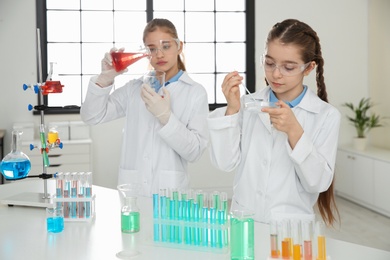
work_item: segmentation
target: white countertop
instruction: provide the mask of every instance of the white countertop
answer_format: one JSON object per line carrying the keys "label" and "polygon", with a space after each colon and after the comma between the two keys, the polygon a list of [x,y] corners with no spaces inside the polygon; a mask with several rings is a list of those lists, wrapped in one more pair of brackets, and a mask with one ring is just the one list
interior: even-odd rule
{"label": "white countertop", "polygon": [[[129,234],[122,234],[120,228],[120,212],[119,197],[116,190],[94,186],[93,191],[96,196],[96,218],[90,222],[65,222],[64,232],[54,234],[47,232],[45,209],[38,207],[12,206],[0,204],[0,260],[14,260],[28,259],[35,260],[53,259],[60,260],[65,259],[82,260],[96,259],[100,260],[117,259],[116,253],[131,246],[138,250],[139,255],[131,259],[181,259],[192,260],[221,259],[230,260],[230,253],[222,254],[190,250],[176,249],[158,246],[152,241],[153,232],[152,207],[152,198],[138,198],[138,204],[141,213],[141,231],[133,235]],[[354,260],[361,259],[390,260],[390,252],[327,238],[327,252],[332,260]],[[8,184],[0,185],[0,200],[26,191],[43,193],[43,180],[23,180]],[[255,222],[255,259],[267,259],[269,255],[269,230],[267,225]],[[48,192],[54,193],[55,184],[52,180],[48,180]]]}

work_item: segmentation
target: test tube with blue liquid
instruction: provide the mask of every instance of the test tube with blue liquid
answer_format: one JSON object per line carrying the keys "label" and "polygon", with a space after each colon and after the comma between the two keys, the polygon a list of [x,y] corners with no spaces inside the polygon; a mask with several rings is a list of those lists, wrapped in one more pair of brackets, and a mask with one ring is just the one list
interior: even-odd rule
{"label": "test tube with blue liquid", "polygon": [[[170,203],[170,219],[176,221],[178,221],[179,217],[179,196],[178,191],[177,189],[173,189],[171,190]],[[178,238],[179,234],[178,233],[179,229],[178,228],[178,224],[172,224],[170,228],[170,237],[171,235],[170,241],[173,242],[178,242]]]}
{"label": "test tube with blue liquid", "polygon": [[210,214],[210,237],[211,247],[216,247],[217,245],[217,235],[216,224],[220,222],[219,221],[217,214],[219,208],[220,200],[220,195],[218,191],[214,191],[212,195],[211,194]]}
{"label": "test tube with blue liquid", "polygon": [[222,227],[227,223],[228,216],[227,218],[227,214],[228,198],[226,192],[221,192],[220,195],[220,201],[218,213],[218,217],[219,223],[221,228],[218,231],[218,247],[222,248],[228,246],[228,230]]}
{"label": "test tube with blue liquid", "polygon": [[[86,179],[85,186],[85,197],[87,198],[91,198],[92,194],[92,172],[89,172],[85,173],[85,181]],[[86,218],[90,218],[91,216],[92,211],[91,206],[91,202],[87,201],[85,205],[85,212]]]}
{"label": "test tube with blue liquid", "polygon": [[[187,206],[187,220],[189,223],[193,223],[194,221],[194,191],[191,189],[189,189],[188,192],[187,197],[188,195]],[[194,242],[194,227],[191,228],[189,225],[186,228],[186,240],[187,244],[193,244]]]}
{"label": "test tube with blue liquid", "polygon": [[156,192],[154,192],[153,195],[153,210],[154,228],[154,241],[158,241],[161,239],[159,238],[160,232],[159,223],[155,222],[159,219],[159,194]]}
{"label": "test tube with blue liquid", "polygon": [[[78,177],[79,183],[78,187],[77,196],[79,198],[84,198],[85,196],[85,189],[86,177],[84,172],[80,172]],[[77,213],[79,218],[84,218],[85,216],[85,202],[79,200],[77,208]]]}
{"label": "test tube with blue liquid", "polygon": [[[70,198],[71,188],[71,177],[70,172],[65,172],[64,175],[64,184],[63,197],[66,198]],[[63,213],[65,218],[69,218],[70,214],[70,202],[63,202]]]}
{"label": "test tube with blue liquid", "polygon": [[[160,189],[160,216],[161,220],[166,220],[167,218],[166,210],[167,206],[167,200],[166,196],[167,190],[165,189]],[[168,238],[167,237],[167,225],[165,224],[161,224],[161,241],[163,242],[167,242]]]}
{"label": "test tube with blue liquid", "polygon": [[[63,172],[60,172],[55,175],[56,183],[56,197],[58,198],[62,198],[63,196],[63,188],[64,190],[63,183],[63,179],[64,175]],[[56,205],[58,207],[62,207],[62,202],[57,202]]]}
{"label": "test tube with blue liquid", "polygon": [[[79,181],[78,178],[78,173],[76,172],[72,172],[71,175],[71,198],[77,198],[78,186]],[[70,215],[72,218],[76,218],[77,216],[77,203],[76,201],[72,201],[70,207],[71,205]]]}
{"label": "test tube with blue liquid", "polygon": [[205,193],[204,192],[203,199],[203,206],[201,210],[202,210],[202,220],[203,224],[202,237],[202,246],[206,246],[205,247],[209,246],[209,231],[208,224],[209,216],[209,212],[208,203],[209,205],[208,195]]}

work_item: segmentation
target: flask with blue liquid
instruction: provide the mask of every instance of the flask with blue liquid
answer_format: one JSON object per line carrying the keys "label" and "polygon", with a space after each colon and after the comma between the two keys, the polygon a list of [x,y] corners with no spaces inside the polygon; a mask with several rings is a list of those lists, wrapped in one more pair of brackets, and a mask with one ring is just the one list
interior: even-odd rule
{"label": "flask with blue liquid", "polygon": [[12,135],[11,152],[4,157],[0,164],[0,170],[2,174],[6,180],[15,180],[22,179],[26,177],[30,171],[31,167],[31,163],[29,157],[21,151],[21,136],[23,132],[19,130],[12,131]]}

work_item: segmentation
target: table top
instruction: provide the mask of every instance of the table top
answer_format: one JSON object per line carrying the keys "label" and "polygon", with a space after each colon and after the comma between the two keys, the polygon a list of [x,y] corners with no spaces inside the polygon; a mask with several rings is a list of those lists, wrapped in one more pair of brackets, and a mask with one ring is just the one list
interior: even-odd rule
{"label": "table top", "polygon": [[[141,216],[141,232],[134,234],[122,234],[120,228],[120,204],[118,192],[115,190],[97,186],[93,186],[93,192],[96,196],[96,216],[91,222],[65,222],[64,230],[60,233],[48,233],[46,229],[46,213],[43,207],[10,206],[0,203],[0,259],[12,260],[27,259],[39,260],[46,259],[105,259],[118,259],[115,254],[124,249],[134,248],[139,254],[134,259],[184,259],[188,260],[197,259],[230,260],[230,252],[219,253],[171,248],[156,245],[153,240],[152,198],[138,197],[138,204]],[[390,260],[390,252],[327,238],[327,251],[332,260],[347,259],[361,259]],[[43,193],[43,180],[36,179],[32,180],[27,179],[7,184],[0,185],[0,198],[2,202],[9,197],[26,191],[39,193]],[[255,259],[267,259],[269,255],[269,227],[261,223],[255,223]],[[55,187],[54,181],[48,179],[47,184],[49,193],[54,193]]]}

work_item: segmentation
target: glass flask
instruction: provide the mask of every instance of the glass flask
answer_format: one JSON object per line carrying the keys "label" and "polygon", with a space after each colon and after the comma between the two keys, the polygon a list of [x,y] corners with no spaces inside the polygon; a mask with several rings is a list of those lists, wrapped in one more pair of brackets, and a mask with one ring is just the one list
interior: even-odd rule
{"label": "glass flask", "polygon": [[21,179],[26,177],[30,171],[31,167],[31,163],[29,157],[21,151],[21,136],[23,132],[19,130],[12,131],[12,135],[11,152],[4,157],[0,164],[0,170],[6,180],[14,180]]}
{"label": "glass flask", "polygon": [[140,211],[137,205],[137,196],[138,190],[136,186],[132,184],[123,184],[118,186],[118,190],[120,195],[121,203],[121,231],[124,233],[135,233],[140,231]]}

